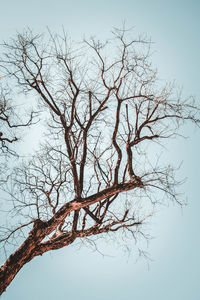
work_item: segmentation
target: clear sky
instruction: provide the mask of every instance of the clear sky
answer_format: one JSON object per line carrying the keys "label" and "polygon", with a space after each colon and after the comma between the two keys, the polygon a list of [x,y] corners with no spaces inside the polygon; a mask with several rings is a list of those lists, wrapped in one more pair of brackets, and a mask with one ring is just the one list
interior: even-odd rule
{"label": "clear sky", "polygon": [[[200,143],[200,131],[187,126],[184,133],[190,137],[185,140],[176,140],[171,143],[165,157],[173,162],[183,161],[181,175],[188,178],[186,183],[182,188],[188,196],[188,206],[182,210],[178,207],[173,205],[159,207],[150,227],[150,232],[153,237],[147,249],[152,260],[148,266],[142,259],[137,264],[132,256],[128,258],[121,249],[116,249],[116,245],[111,243],[108,247],[99,242],[99,248],[105,254],[112,254],[112,256],[103,256],[84,247],[80,250],[72,246],[37,258],[23,268],[11,284],[6,293],[2,296],[2,300],[39,300],[44,299],[53,300],[57,299],[82,300],[130,300],[134,299],[147,300],[200,300],[200,237],[199,233],[200,223],[199,175],[200,163],[199,153]],[[62,25],[73,39],[79,39],[85,34],[86,36],[95,35],[100,38],[107,38],[113,26],[120,27],[125,19],[128,26],[135,26],[135,32],[149,34],[154,42],[154,62],[158,69],[162,79],[175,80],[179,86],[183,87],[184,95],[195,95],[200,100],[200,0],[170,0],[166,1],[160,0],[100,0],[64,0],[37,0],[33,1],[23,0],[0,0],[0,40],[7,39],[27,26],[40,33],[45,31],[46,26],[55,31],[60,31]]]}

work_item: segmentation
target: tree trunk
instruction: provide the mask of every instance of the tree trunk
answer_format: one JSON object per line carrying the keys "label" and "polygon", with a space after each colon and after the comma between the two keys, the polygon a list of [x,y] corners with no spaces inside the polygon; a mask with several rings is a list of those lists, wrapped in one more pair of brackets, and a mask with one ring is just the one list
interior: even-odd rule
{"label": "tree trunk", "polygon": [[44,234],[45,222],[39,221],[41,220],[36,220],[34,223],[33,229],[29,232],[29,234],[27,238],[21,246],[12,254],[10,256],[2,266],[1,265],[0,272],[0,295],[3,293],[14,278],[22,267],[36,256],[40,254],[37,250],[37,246],[40,241],[44,238]]}
{"label": "tree trunk", "polygon": [[44,243],[41,243],[44,238],[53,232],[60,223],[66,218],[68,214],[72,211],[78,210],[101,200],[124,191],[132,190],[137,187],[142,187],[142,183],[138,181],[132,180],[131,181],[112,186],[101,191],[86,198],[82,199],[76,199],[65,204],[61,207],[49,221],[45,222],[39,220],[35,220],[33,228],[29,233],[28,237],[24,242],[6,261],[0,268],[0,295],[4,292],[14,278],[20,270],[24,265],[35,257],[53,249],[57,249],[67,245],[74,241],[74,237],[67,239],[67,241],[63,242],[63,245],[58,243],[54,245],[53,242],[48,245]]}

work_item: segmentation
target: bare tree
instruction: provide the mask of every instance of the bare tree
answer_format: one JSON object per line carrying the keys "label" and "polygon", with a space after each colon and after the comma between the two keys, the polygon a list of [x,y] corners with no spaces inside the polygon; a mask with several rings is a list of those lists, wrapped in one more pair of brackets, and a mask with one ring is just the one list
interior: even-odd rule
{"label": "bare tree", "polygon": [[192,98],[183,100],[170,83],[161,88],[157,76],[157,72],[152,68],[150,60],[150,40],[143,38],[131,39],[129,31],[115,29],[111,39],[104,43],[92,38],[82,43],[73,43],[66,37],[65,33],[61,36],[49,33],[49,39],[46,43],[43,36],[35,35],[29,30],[19,35],[9,43],[4,43],[5,54],[1,61],[3,75],[7,78],[15,79],[18,87],[22,92],[37,96],[40,105],[48,116],[46,122],[47,132],[40,149],[30,161],[26,161],[14,170],[7,188],[13,204],[13,210],[18,220],[14,227],[3,228],[1,241],[3,249],[8,244],[21,245],[12,253],[1,267],[0,280],[0,293],[4,292],[17,273],[24,265],[35,257],[48,251],[58,249],[72,244],[75,240],[106,233],[119,231],[134,238],[139,234],[144,234],[142,227],[146,220],[152,213],[154,205],[164,197],[181,203],[178,193],[173,167],[169,165],[159,164],[160,143],[165,140],[177,135],[182,124],[188,120],[199,125],[199,109]]}

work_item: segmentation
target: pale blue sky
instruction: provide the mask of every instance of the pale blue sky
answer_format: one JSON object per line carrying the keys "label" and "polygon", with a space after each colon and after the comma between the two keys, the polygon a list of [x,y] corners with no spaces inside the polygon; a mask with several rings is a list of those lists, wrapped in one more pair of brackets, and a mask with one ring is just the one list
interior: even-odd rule
{"label": "pale blue sky", "polygon": [[[189,204],[182,212],[178,206],[160,207],[156,215],[153,219],[150,231],[155,238],[150,242],[148,250],[153,261],[149,263],[149,271],[145,262],[140,261],[136,264],[132,256],[127,260],[122,251],[117,249],[113,250],[114,257],[103,257],[98,253],[86,248],[78,250],[74,247],[69,247],[35,259],[21,270],[1,299],[6,300],[39,300],[44,299],[53,300],[57,299],[82,300],[130,300],[134,299],[147,300],[200,300],[200,237],[199,233],[200,223],[199,175],[200,163],[199,155],[200,141],[200,132],[189,126],[183,132],[191,138],[184,140],[177,140],[170,144],[166,158],[173,162],[184,161],[181,171],[181,175],[188,178],[187,183],[183,187],[188,196]],[[200,100],[200,57],[200,2],[196,0],[185,1],[181,0],[168,1],[156,0],[126,0],[122,1],[106,0],[97,1],[93,0],[55,1],[40,0],[30,1],[0,0],[0,40],[8,38],[27,26],[38,32],[44,32],[47,25],[54,31],[60,31],[62,24],[73,39],[79,39],[85,34],[86,36],[95,35],[100,38],[108,38],[112,26],[119,27],[125,19],[128,26],[134,26],[136,32],[149,34],[155,43],[153,46],[155,51],[154,60],[162,79],[175,80],[179,86],[183,86],[185,95],[195,95]],[[112,254],[112,243],[109,248],[99,243],[99,248],[110,254]]]}

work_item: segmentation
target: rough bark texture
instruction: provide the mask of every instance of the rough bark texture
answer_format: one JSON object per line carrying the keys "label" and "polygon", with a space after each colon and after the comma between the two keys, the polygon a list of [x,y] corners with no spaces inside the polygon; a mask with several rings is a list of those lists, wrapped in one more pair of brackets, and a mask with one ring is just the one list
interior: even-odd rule
{"label": "rough bark texture", "polygon": [[28,238],[24,242],[8,259],[0,269],[0,295],[3,293],[14,278],[23,266],[35,257],[44,253],[50,250],[54,250],[66,246],[70,244],[76,239],[76,235],[81,237],[81,234],[76,232],[64,234],[61,238],[57,238],[57,241],[53,243],[49,242],[42,243],[42,240],[48,235],[52,233],[55,229],[67,216],[70,212],[78,210],[85,207],[93,204],[104,199],[125,191],[131,190],[137,187],[142,187],[142,183],[131,181],[126,183],[116,185],[106,189],[102,191],[97,194],[92,195],[84,199],[76,199],[63,205],[57,212],[48,222],[43,222],[37,219],[34,223],[33,229],[30,232]]}

